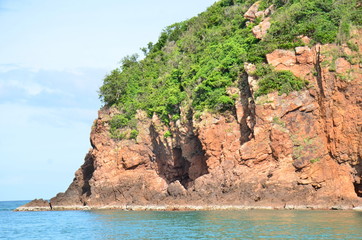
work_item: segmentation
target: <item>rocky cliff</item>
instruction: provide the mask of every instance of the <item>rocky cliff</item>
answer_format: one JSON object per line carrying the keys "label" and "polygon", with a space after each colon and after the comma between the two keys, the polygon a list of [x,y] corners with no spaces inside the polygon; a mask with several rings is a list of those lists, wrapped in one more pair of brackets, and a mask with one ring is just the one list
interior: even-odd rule
{"label": "rocky cliff", "polygon": [[[254,93],[258,87],[258,77],[254,75],[256,65],[245,63],[245,71],[239,78],[239,87],[228,87],[229,96],[237,96],[233,110],[222,113],[205,112],[196,115],[190,110],[181,109],[181,118],[167,125],[162,122],[156,114],[150,119],[145,112],[139,110],[136,114],[138,135],[136,139],[118,141],[111,138],[109,133],[111,117],[119,113],[117,109],[105,107],[100,110],[92,128],[90,140],[92,147],[86,156],[84,164],[76,171],[74,180],[65,193],[60,193],[49,201],[53,209],[101,208],[106,207],[113,208],[129,206],[186,206],[211,206],[219,205],[286,208],[352,208],[361,204],[362,189],[362,74],[361,55],[362,51],[362,30],[353,29],[351,41],[359,48],[350,49],[347,45],[329,44],[297,47],[293,50],[276,50],[267,55],[267,62],[279,70],[289,70],[296,76],[309,81],[308,88],[302,91],[279,95],[276,91],[254,99]],[[306,43],[310,42],[308,37],[299,36]],[[31,203],[23,208],[32,207]],[[261,34],[255,29],[257,35]]]}

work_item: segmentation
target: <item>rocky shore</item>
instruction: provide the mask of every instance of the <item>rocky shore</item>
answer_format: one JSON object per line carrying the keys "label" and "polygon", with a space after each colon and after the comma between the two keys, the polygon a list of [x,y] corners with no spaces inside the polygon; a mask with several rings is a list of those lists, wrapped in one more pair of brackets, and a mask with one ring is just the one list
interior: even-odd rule
{"label": "rocky shore", "polygon": [[137,211],[199,211],[222,210],[349,210],[362,211],[362,206],[355,207],[350,205],[337,205],[333,206],[325,205],[275,205],[271,206],[261,205],[112,205],[96,207],[86,206],[73,206],[62,206],[50,207],[48,202],[48,206],[37,206],[25,205],[18,208],[14,211],[68,211],[75,210],[86,211],[109,210]]}

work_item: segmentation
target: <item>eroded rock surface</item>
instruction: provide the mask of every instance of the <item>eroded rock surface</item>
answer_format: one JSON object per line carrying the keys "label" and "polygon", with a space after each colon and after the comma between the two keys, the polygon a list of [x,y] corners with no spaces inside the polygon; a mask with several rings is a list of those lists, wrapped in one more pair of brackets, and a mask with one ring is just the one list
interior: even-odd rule
{"label": "eroded rock surface", "polygon": [[47,211],[52,210],[52,207],[48,201],[43,199],[34,199],[34,200],[16,209],[16,211]]}

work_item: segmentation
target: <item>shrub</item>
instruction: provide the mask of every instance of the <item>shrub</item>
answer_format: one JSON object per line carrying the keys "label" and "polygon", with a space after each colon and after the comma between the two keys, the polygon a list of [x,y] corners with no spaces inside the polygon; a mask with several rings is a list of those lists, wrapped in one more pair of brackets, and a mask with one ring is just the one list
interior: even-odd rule
{"label": "shrub", "polygon": [[266,75],[258,81],[259,89],[258,89],[255,94],[255,98],[256,97],[267,94],[271,92],[276,91],[280,94],[286,93],[287,94],[293,91],[298,91],[303,89],[307,84],[307,82],[301,79],[296,77],[292,72],[288,71],[272,71],[272,72]]}
{"label": "shrub", "polygon": [[122,114],[118,115],[115,115],[110,121],[110,125],[111,129],[117,129],[122,128],[128,125],[130,121],[131,120],[127,118],[123,115]]}
{"label": "shrub", "polygon": [[310,162],[310,163],[314,164],[312,163],[316,163],[320,161],[320,158],[313,158],[315,159],[311,159]]}
{"label": "shrub", "polygon": [[129,138],[132,139],[136,139],[139,133],[139,131],[135,129],[131,130]]}
{"label": "shrub", "polygon": [[120,141],[121,140],[125,139],[127,135],[125,132],[121,132],[119,129],[111,128],[110,131],[110,136],[112,139]]}
{"label": "shrub", "polygon": [[172,133],[168,130],[164,133],[164,136],[165,138],[172,137]]}
{"label": "shrub", "polygon": [[358,45],[353,42],[349,41],[348,40],[347,45],[352,51],[354,51],[358,52],[359,50],[359,49]]}

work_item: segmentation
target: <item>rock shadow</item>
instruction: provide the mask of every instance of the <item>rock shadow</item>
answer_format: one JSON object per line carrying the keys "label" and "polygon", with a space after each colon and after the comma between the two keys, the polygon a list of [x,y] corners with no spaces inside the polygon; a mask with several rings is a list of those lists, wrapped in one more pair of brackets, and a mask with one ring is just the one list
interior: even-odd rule
{"label": "rock shadow", "polygon": [[150,131],[152,142],[152,148],[155,155],[155,161],[157,165],[159,175],[169,183],[179,180],[181,182],[189,181],[188,170],[191,164],[182,156],[182,152],[181,148],[169,146],[164,143],[161,139],[160,133],[158,133],[153,125],[150,126]]}
{"label": "rock shadow", "polygon": [[[206,157],[200,141],[191,131],[185,136],[181,136],[180,132],[173,133],[173,138],[181,139],[186,143],[181,146],[169,146],[162,141],[163,136],[160,135],[152,124],[150,127],[150,133],[152,141],[152,148],[155,155],[155,163],[156,161],[158,173],[168,184],[178,180],[186,189],[190,182],[203,175],[208,173],[208,170],[206,162]],[[187,126],[192,129],[192,125]]]}
{"label": "rock shadow", "polygon": [[239,82],[240,97],[240,101],[242,105],[243,110],[243,114],[242,118],[238,120],[240,124],[240,131],[241,135],[240,140],[241,145],[249,141],[253,138],[254,138],[254,127],[256,123],[255,104],[250,85],[249,86],[248,78],[248,74],[244,71]]}
{"label": "rock shadow", "polygon": [[91,153],[90,152],[86,155],[85,159],[85,163],[81,166],[82,175],[83,179],[82,194],[83,196],[85,194],[88,198],[91,194],[91,188],[89,182],[93,175],[95,169],[94,166],[94,159]]}
{"label": "rock shadow", "polygon": [[358,197],[362,197],[362,164],[361,160],[362,161],[361,157],[359,157],[359,164],[358,164],[354,167],[356,172],[354,184],[354,188],[356,193]]}

